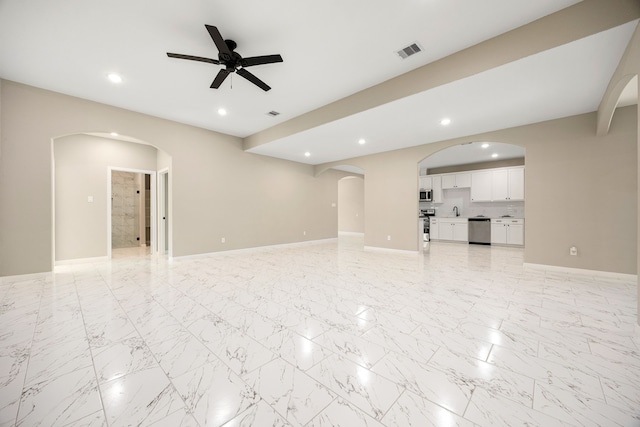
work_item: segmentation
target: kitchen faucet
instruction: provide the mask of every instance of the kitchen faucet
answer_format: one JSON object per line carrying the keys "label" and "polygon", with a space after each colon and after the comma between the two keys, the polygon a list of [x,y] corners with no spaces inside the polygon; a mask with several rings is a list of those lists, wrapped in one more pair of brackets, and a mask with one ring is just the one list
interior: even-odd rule
{"label": "kitchen faucet", "polygon": [[459,213],[458,208],[459,207],[455,206],[453,208],[454,213],[455,212],[457,218],[459,215]]}

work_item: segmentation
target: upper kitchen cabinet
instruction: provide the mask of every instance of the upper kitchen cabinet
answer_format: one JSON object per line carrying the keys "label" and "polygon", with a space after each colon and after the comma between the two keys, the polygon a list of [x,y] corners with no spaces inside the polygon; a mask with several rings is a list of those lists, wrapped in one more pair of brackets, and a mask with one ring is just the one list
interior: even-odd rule
{"label": "upper kitchen cabinet", "polygon": [[515,167],[513,168],[501,169],[493,171],[492,180],[492,201],[509,201],[524,200],[524,167]]}
{"label": "upper kitchen cabinet", "polygon": [[442,175],[442,189],[465,188],[471,187],[471,173],[456,173],[454,174],[450,174]]}
{"label": "upper kitchen cabinet", "polygon": [[442,176],[433,176],[432,179],[432,202],[435,203],[442,203],[443,201],[442,180]]}
{"label": "upper kitchen cabinet", "polygon": [[419,178],[419,189],[430,190],[432,190],[433,186],[432,185],[432,179],[430,176],[420,175]]}
{"label": "upper kitchen cabinet", "polygon": [[472,202],[511,201],[524,201],[524,166],[513,167],[478,171],[472,172],[471,197]]}
{"label": "upper kitchen cabinet", "polygon": [[487,170],[489,171],[479,171],[471,173],[471,202],[484,201],[492,201],[492,181],[493,171]]}

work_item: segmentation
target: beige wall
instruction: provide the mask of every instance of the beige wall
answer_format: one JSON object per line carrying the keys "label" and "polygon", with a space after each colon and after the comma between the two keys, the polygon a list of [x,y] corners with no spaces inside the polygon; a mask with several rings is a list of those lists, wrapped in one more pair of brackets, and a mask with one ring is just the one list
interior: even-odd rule
{"label": "beige wall", "polygon": [[[107,192],[108,168],[113,167],[155,171],[157,150],[151,146],[81,134],[59,138],[54,141],[55,177],[55,260],[63,260],[107,256]],[[88,196],[93,196],[93,203],[88,203]]]}
{"label": "beige wall", "polygon": [[[365,245],[392,249],[417,251],[415,220],[418,204],[416,200],[418,163],[426,157],[449,146],[480,140],[487,140],[518,145],[526,149],[525,191],[526,241],[525,262],[531,263],[632,274],[636,274],[637,195],[637,107],[633,106],[617,109],[609,134],[599,138],[595,133],[596,113],[592,113],[389,152],[316,166],[319,175],[328,167],[344,164],[356,166],[366,171],[365,203]],[[568,250],[573,244],[578,247],[579,257],[568,256]]]}
{"label": "beige wall", "polygon": [[[0,164],[0,276],[47,271],[52,270],[52,219],[52,139],[67,135],[88,132],[116,132],[148,142],[171,156],[170,190],[172,195],[173,256],[180,256],[243,248],[337,237],[337,210],[331,203],[337,204],[337,180],[349,174],[336,170],[316,179],[313,166],[245,153],[238,138],[27,86],[4,80],[1,86],[2,114],[0,118],[2,133]],[[226,243],[221,243],[221,237],[226,237]]]}
{"label": "beige wall", "polygon": [[440,174],[464,171],[469,171],[515,166],[520,166],[525,165],[525,160],[522,156],[521,158],[508,159],[497,161],[483,162],[459,165],[434,168],[429,168],[426,173],[430,175],[435,174]]}
{"label": "beige wall", "polygon": [[[115,131],[150,142],[171,156],[171,184],[173,199],[173,255],[178,256],[241,248],[335,237],[337,233],[337,211],[330,204],[338,201],[338,181],[345,173],[333,170],[314,176],[314,167],[242,152],[240,139],[10,82],[2,81],[2,141],[0,163],[0,276],[51,270],[52,259],[52,191],[51,164],[52,138],[87,131]],[[416,228],[418,163],[427,156],[449,146],[475,140],[490,140],[523,146],[526,150],[526,262],[626,273],[636,273],[637,182],[637,107],[620,108],[612,120],[611,132],[601,138],[594,134],[596,113],[588,114],[364,157],[345,162],[365,170],[365,245],[413,251],[417,250]],[[568,257],[568,248],[574,244],[579,248],[579,257]],[[316,167],[319,172],[330,164]]]}
{"label": "beige wall", "polygon": [[364,233],[364,187],[365,183],[363,178],[354,176],[341,179],[338,184],[338,230],[342,232],[351,232]]}

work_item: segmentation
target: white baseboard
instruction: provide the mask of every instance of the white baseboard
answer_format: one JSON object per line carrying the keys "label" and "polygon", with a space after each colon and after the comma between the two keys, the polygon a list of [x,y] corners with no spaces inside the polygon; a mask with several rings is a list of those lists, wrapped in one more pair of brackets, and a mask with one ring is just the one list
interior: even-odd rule
{"label": "white baseboard", "polygon": [[223,255],[243,253],[249,253],[271,249],[277,249],[302,246],[311,245],[333,241],[337,241],[337,238],[326,238],[328,239],[323,239],[299,242],[279,244],[254,247],[221,251],[198,254],[171,257],[170,260],[185,260],[203,258]]}
{"label": "white baseboard", "polygon": [[607,278],[609,279],[630,280],[638,280],[638,275],[603,271],[595,270],[583,269],[566,267],[549,265],[530,263],[523,263],[523,270],[536,271],[540,271],[558,273],[562,273],[587,276]]}
{"label": "white baseboard", "polygon": [[75,264],[90,263],[107,261],[109,257],[105,256],[104,256],[99,257],[83,258],[55,261],[54,267],[57,266],[70,265]]}
{"label": "white baseboard", "polygon": [[343,235],[360,236],[364,236],[364,233],[362,232],[355,232],[343,231],[339,231],[338,234],[339,236]]}
{"label": "white baseboard", "polygon": [[417,251],[403,250],[395,249],[379,247],[368,246],[364,246],[364,250],[366,251],[377,252],[383,252],[401,254],[408,255],[412,255],[414,256],[420,254],[420,252],[416,250]]}

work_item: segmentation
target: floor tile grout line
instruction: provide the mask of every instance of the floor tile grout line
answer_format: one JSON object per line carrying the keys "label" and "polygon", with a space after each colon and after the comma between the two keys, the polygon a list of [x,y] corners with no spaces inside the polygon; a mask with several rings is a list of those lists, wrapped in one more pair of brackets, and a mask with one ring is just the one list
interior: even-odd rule
{"label": "floor tile grout line", "polygon": [[[302,371],[302,373],[309,377],[313,381],[321,385],[331,392],[337,396],[335,397],[343,400],[356,408],[372,418],[377,421],[381,421],[375,418],[375,416],[371,415],[365,410],[360,407],[360,406],[353,402],[349,399],[342,396],[342,395],[323,383],[313,377],[307,372]],[[392,381],[391,382],[398,387],[402,388],[404,392],[405,389]],[[317,413],[312,419],[318,416],[321,413]],[[336,356],[341,357],[340,355],[335,354],[331,356]],[[380,375],[374,372],[372,372],[376,375]],[[349,360],[349,362],[356,364],[355,363]],[[403,392],[400,392],[400,396],[403,393]],[[389,408],[390,408],[394,405],[392,404]]]}
{"label": "floor tile grout line", "polygon": [[[120,301],[113,292],[113,290],[109,284],[105,282],[106,286],[114,299],[127,318],[127,319],[135,330],[139,337],[143,340],[145,347],[149,349],[149,351],[158,367],[163,373],[176,394],[181,400],[187,413],[191,414],[189,407],[169,376],[167,372],[164,371],[155,354],[149,347],[147,341],[138,329],[136,324],[132,320],[127,310],[125,310]],[[108,419],[106,410],[103,402],[103,408],[107,422],[107,427],[108,427]],[[118,378],[121,379],[135,372],[130,372]],[[98,384],[101,400],[103,399],[99,384]],[[95,371],[95,363],[93,363],[94,369]],[[165,311],[167,310],[163,307],[162,307]],[[96,373],[96,380],[97,378],[97,371]],[[198,424],[200,423],[196,420]],[[91,344],[90,349],[91,351]],[[92,360],[93,362],[93,355]]]}
{"label": "floor tile grout line", "polygon": [[[541,345],[539,340],[537,340],[538,353],[540,350],[540,345]],[[634,341],[632,341],[631,344],[637,346],[637,343]],[[385,348],[387,347],[383,345],[383,349],[384,347],[387,351],[388,349],[389,348]],[[495,345],[492,345],[492,349],[495,348]],[[347,331],[347,333],[352,333],[348,331]],[[602,388],[602,381],[601,383],[600,382]],[[184,328],[184,323],[183,326]],[[322,362],[317,362],[320,363]],[[490,351],[492,351],[491,349]],[[534,383],[535,385],[535,382]]]}
{"label": "floor tile grout line", "polygon": [[310,418],[302,427],[306,427],[310,425],[312,421],[319,417],[325,410],[340,398],[340,396],[336,394],[334,398],[317,413]]}
{"label": "floor tile grout line", "polygon": [[32,336],[28,347],[29,351],[26,363],[24,374],[23,382],[18,399],[18,405],[16,411],[15,421],[15,425],[18,425],[20,411],[22,404],[22,397],[24,393],[27,382],[27,377],[29,370],[29,365],[31,358],[33,345],[42,307],[42,301],[44,297],[44,288],[46,282],[41,284],[41,294],[39,300],[38,308],[38,312],[36,316],[36,321],[34,325],[33,330]]}
{"label": "floor tile grout line", "polygon": [[[91,358],[91,363],[93,370],[96,383],[96,388],[98,392],[98,395],[102,409],[102,414],[103,412],[106,427],[109,427],[110,424],[105,407],[101,389],[100,387],[100,383],[95,364],[95,361],[93,351],[90,340],[86,322],[85,317],[84,311],[82,307],[82,302],[80,296],[78,292],[77,283],[74,277],[74,282],[76,290],[76,296],[78,299],[78,304],[82,318],[83,324],[85,331],[85,335]],[[103,279],[105,285],[108,289],[107,281]]]}

